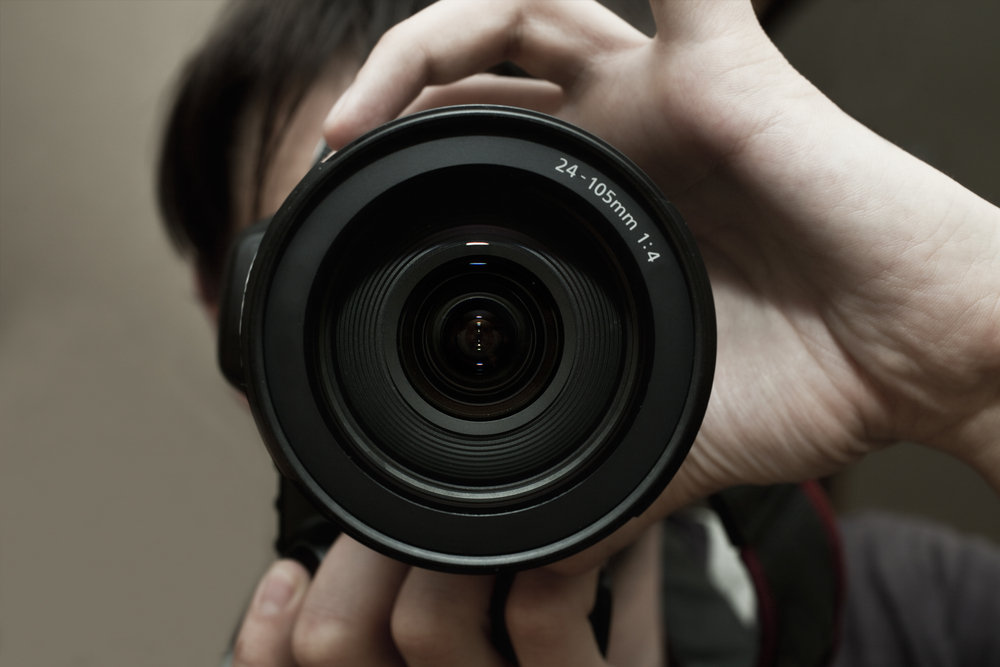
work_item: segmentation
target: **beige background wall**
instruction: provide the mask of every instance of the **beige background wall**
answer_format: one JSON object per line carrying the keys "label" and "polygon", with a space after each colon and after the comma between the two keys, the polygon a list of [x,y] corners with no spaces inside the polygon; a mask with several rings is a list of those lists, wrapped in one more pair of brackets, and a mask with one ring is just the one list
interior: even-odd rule
{"label": "beige background wall", "polygon": [[167,245],[154,210],[151,177],[166,86],[184,54],[194,46],[220,5],[215,2],[0,2],[0,357],[0,663],[5,667],[165,665],[214,665],[253,583],[268,561],[272,473],[251,421],[215,372],[210,326],[196,304],[189,272]]}
{"label": "beige background wall", "polygon": [[[211,1],[0,1],[0,665],[11,667],[90,665],[214,665],[255,580],[270,558],[274,477],[249,417],[215,372],[210,328],[196,304],[187,268],[169,251],[152,205],[151,175],[166,88],[183,55],[197,42],[220,5]],[[778,40],[794,63],[845,108],[885,135],[940,167],[994,203],[1000,202],[1000,137],[995,114],[1000,105],[1000,2],[939,0],[931,2],[815,0],[788,21]],[[846,510],[876,506],[920,512],[1000,541],[1000,502],[962,466],[913,446],[880,453],[837,482],[839,501]]]}

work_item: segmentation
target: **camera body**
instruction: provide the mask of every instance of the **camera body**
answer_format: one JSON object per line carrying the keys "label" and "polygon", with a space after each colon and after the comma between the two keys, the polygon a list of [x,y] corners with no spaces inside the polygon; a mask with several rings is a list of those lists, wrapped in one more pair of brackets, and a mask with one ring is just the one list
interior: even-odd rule
{"label": "camera body", "polygon": [[542,114],[504,107],[448,107],[415,115],[379,127],[313,168],[272,219],[245,230],[233,246],[220,309],[219,358],[225,377],[246,393],[259,429],[279,470],[324,514],[358,540],[385,554],[424,567],[468,573],[536,566],[565,557],[594,543],[649,506],[676,472],[696,434],[709,397],[715,357],[714,311],[707,277],[693,241],[678,213],[639,169],[613,148],[582,130]]}

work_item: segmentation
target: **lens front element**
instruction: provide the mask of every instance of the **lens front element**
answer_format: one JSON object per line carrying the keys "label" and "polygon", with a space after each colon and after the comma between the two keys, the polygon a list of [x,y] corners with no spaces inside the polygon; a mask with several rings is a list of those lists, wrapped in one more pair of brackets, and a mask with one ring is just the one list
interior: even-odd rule
{"label": "lens front element", "polygon": [[[346,255],[336,255],[322,311],[325,317],[318,365],[335,421],[352,424],[352,435],[344,439],[354,455],[399,492],[413,494],[426,502],[461,506],[467,511],[494,511],[497,506],[513,508],[551,496],[587,470],[614,441],[608,435],[619,428],[635,390],[637,366],[643,350],[633,298],[606,250],[582,232],[587,222],[537,188],[527,189],[531,177],[466,169],[459,173],[446,169],[392,190],[370,206],[358,229],[384,229],[377,222],[404,219],[400,211],[431,211],[407,219],[409,230],[397,228],[399,241],[359,265]],[[450,214],[419,205],[432,183],[441,187],[461,185]],[[532,199],[499,205],[494,184],[522,180]],[[552,250],[552,235],[575,229],[577,242]],[[547,221],[525,215],[522,206],[528,205]],[[351,243],[371,245],[364,230]],[[457,225],[454,218],[477,219],[481,224]],[[376,345],[357,345],[359,340],[374,340]]]}
{"label": "lens front element", "polygon": [[415,287],[407,300],[399,329],[399,346],[402,363],[412,384],[431,405],[456,418],[475,420],[500,418],[531,405],[552,378],[560,347],[559,317],[552,298],[539,279],[518,265],[495,256],[475,255],[453,260],[430,274]]}

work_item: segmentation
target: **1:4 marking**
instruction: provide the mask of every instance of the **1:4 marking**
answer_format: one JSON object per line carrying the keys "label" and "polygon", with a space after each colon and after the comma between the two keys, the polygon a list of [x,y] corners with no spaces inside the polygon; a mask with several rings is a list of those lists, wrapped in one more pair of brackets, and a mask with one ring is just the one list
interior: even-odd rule
{"label": "1:4 marking", "polygon": [[[652,262],[656,260],[661,254],[647,250],[648,262]],[[651,236],[647,233],[644,233],[642,237],[637,240],[637,243],[641,244]],[[647,245],[643,245],[643,249],[647,249],[652,244],[651,240]]]}

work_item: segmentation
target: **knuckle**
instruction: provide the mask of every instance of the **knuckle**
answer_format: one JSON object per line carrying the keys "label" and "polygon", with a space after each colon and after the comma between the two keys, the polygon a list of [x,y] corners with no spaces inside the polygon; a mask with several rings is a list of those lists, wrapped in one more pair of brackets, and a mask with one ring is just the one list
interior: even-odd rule
{"label": "knuckle", "polygon": [[444,661],[453,653],[454,632],[449,631],[449,625],[440,612],[431,605],[420,609],[406,605],[397,605],[392,614],[390,624],[392,638],[398,650],[410,661],[433,664]]}
{"label": "knuckle", "polygon": [[292,638],[292,653],[297,664],[301,667],[330,667],[350,664],[354,646],[353,636],[355,635],[345,620],[334,616],[303,612],[293,631]]}
{"label": "knuckle", "polygon": [[550,610],[541,605],[527,604],[525,600],[518,601],[509,600],[505,612],[505,620],[509,636],[515,645],[529,646],[546,645],[558,634],[560,628],[557,616],[553,615]]}
{"label": "knuckle", "polygon": [[380,44],[394,44],[403,40],[405,40],[406,32],[408,25],[404,22],[397,23],[384,32],[379,40]]}
{"label": "knuckle", "polygon": [[567,621],[573,611],[567,599],[557,594],[546,585],[526,585],[525,579],[515,581],[507,600],[505,611],[505,620],[512,643],[523,646],[547,644],[562,634]]}

